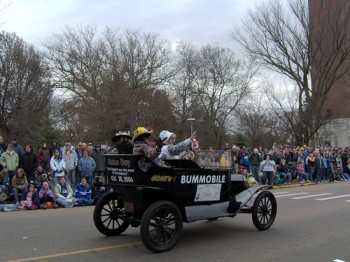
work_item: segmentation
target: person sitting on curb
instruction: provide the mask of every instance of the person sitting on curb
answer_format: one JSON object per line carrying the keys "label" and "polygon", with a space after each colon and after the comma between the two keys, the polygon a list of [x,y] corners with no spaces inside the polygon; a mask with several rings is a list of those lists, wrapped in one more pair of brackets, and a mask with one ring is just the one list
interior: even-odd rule
{"label": "person sitting on curb", "polygon": [[57,206],[54,199],[54,195],[52,191],[51,191],[49,187],[48,182],[43,182],[42,186],[39,192],[39,200],[43,209],[49,208],[52,205],[53,208],[57,208]]}
{"label": "person sitting on curb", "polygon": [[304,183],[305,181],[309,183],[310,182],[312,182],[309,179],[309,174],[305,172],[304,160],[303,162],[303,160],[299,160],[297,167],[297,171],[299,175],[299,181],[300,183]]}
{"label": "person sitting on curb", "polygon": [[81,183],[76,186],[75,191],[75,196],[77,204],[78,204],[81,206],[89,206],[93,204],[93,200],[91,197],[92,194],[91,187],[87,182],[87,179],[84,177],[81,178]]}
{"label": "person sitting on curb", "polygon": [[95,178],[95,181],[92,186],[92,194],[93,204],[96,204],[101,197],[109,192],[109,188],[104,186],[104,180],[102,176],[99,176]]}
{"label": "person sitting on curb", "polygon": [[67,207],[72,207],[76,204],[76,200],[73,196],[73,191],[71,187],[67,182],[66,184],[66,180],[64,177],[60,177],[60,181],[59,182],[55,187],[55,195],[57,204],[58,204],[64,207],[69,208]]}
{"label": "person sitting on curb", "polygon": [[15,176],[12,179],[12,190],[14,199],[16,203],[16,205],[19,205],[19,193],[23,194],[21,195],[26,195],[27,193],[28,181],[25,175],[25,171],[21,168],[17,168]]}
{"label": "person sitting on curb", "polygon": [[24,194],[22,193],[21,201],[19,206],[18,207],[19,209],[23,209],[24,208],[28,210],[35,210],[39,208],[40,206],[38,195],[34,186],[34,184],[29,184],[27,191],[26,192],[28,193]]}

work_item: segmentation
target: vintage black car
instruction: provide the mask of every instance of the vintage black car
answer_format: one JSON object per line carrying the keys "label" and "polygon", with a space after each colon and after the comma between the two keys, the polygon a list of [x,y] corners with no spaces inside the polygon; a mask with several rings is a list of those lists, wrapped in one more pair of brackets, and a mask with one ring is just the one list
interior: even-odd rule
{"label": "vintage black car", "polygon": [[[254,225],[259,230],[266,230],[272,226],[276,217],[277,205],[274,195],[268,190],[270,186],[256,186],[248,187],[244,176],[231,174],[231,168],[226,166],[223,168],[218,165],[204,166],[202,162],[189,160],[166,160],[168,167],[161,167],[145,156],[106,154],[108,181],[107,185],[111,187],[111,192],[100,199],[97,203],[94,210],[94,224],[102,234],[109,236],[118,235],[124,232],[130,225],[134,227],[140,226],[140,232],[143,243],[150,250],[154,252],[162,252],[167,251],[174,247],[180,237],[184,222],[191,222],[199,220],[214,220],[221,217],[234,217],[239,213],[251,213]],[[258,191],[262,191],[256,196],[254,201],[249,201]]]}

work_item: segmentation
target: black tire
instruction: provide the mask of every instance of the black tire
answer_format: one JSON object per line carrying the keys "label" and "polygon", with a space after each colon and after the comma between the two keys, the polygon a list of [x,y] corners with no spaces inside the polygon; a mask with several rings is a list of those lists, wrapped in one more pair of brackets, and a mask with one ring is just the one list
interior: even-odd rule
{"label": "black tire", "polygon": [[174,203],[167,201],[162,200],[154,203],[148,207],[141,220],[141,225],[140,230],[141,238],[145,246],[150,250],[156,253],[164,252],[169,250],[175,246],[178,241],[183,229],[183,220],[181,212],[177,206]]}
{"label": "black tire", "polygon": [[93,217],[95,225],[99,232],[107,236],[113,236],[122,234],[129,226],[129,219],[126,214],[124,210],[124,202],[122,196],[115,193],[109,193],[101,198],[97,203],[95,207]]}
{"label": "black tire", "polygon": [[270,228],[274,222],[277,212],[277,203],[275,198],[273,194],[269,191],[262,191],[256,198],[253,205],[252,212],[252,219],[254,224],[257,229],[261,231],[266,230]]}

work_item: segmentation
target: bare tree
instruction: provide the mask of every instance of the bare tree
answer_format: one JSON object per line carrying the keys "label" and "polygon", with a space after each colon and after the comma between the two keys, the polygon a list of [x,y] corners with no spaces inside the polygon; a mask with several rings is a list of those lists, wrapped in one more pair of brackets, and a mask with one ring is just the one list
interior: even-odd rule
{"label": "bare tree", "polygon": [[6,135],[15,135],[23,142],[33,143],[33,138],[39,127],[38,124],[44,119],[49,117],[51,100],[53,94],[53,90],[50,84],[50,71],[41,54],[13,33],[1,32],[0,37],[0,130]]}
{"label": "bare tree", "polygon": [[274,143],[286,143],[288,140],[288,133],[283,130],[283,124],[280,119],[275,117],[277,112],[272,111],[269,106],[267,106],[266,100],[256,97],[256,99],[252,100],[239,108],[236,113],[239,127],[235,133],[242,133],[245,135],[247,144],[252,147],[259,147],[257,146],[270,147]]}
{"label": "bare tree", "polygon": [[182,126],[184,126],[186,119],[191,116],[197,118],[196,126],[200,128],[203,141],[202,146],[207,146],[211,145],[215,147],[220,148],[224,142],[230,119],[234,111],[238,106],[251,92],[251,86],[255,73],[254,66],[250,67],[234,57],[232,50],[210,45],[197,49],[188,44],[180,45],[178,52],[178,63],[179,69],[174,82],[175,92],[174,105],[175,111],[181,122]]}
{"label": "bare tree", "polygon": [[348,3],[342,0],[332,5],[325,10],[326,14],[315,24],[315,16],[311,16],[311,24],[309,17],[308,0],[289,0],[287,8],[279,1],[268,1],[258,6],[254,11],[250,11],[247,18],[243,24],[242,30],[238,29],[232,32],[232,37],[260,64],[291,79],[296,85],[298,89],[297,96],[298,107],[296,113],[299,120],[297,125],[300,132],[293,132],[296,142],[301,143],[303,139],[308,142],[330,116],[323,107],[327,98],[335,83],[345,75],[349,68],[350,44],[348,33],[349,23],[349,16],[343,13],[344,8]]}
{"label": "bare tree", "polygon": [[155,123],[149,123],[150,119],[144,118],[144,114],[139,114],[139,108],[148,111],[149,100],[153,100],[156,89],[166,84],[172,74],[170,65],[170,47],[168,43],[159,39],[157,35],[127,30],[123,34],[119,34],[111,29],[107,28],[100,38],[97,34],[96,28],[92,26],[81,26],[74,28],[67,27],[61,34],[55,34],[43,43],[46,50],[47,58],[53,66],[56,87],[64,91],[68,91],[66,98],[73,106],[67,109],[72,111],[77,117],[71,119],[75,124],[84,126],[85,133],[89,133],[90,139],[99,140],[110,136],[116,129],[128,127],[134,128],[135,125],[148,122],[149,126]]}

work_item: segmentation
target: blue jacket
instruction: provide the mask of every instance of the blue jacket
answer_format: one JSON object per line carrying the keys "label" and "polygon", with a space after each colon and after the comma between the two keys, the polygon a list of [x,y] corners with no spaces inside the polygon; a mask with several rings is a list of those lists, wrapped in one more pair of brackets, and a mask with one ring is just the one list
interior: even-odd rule
{"label": "blue jacket", "polygon": [[83,157],[79,160],[78,165],[78,167],[81,177],[92,177],[94,171],[96,166],[96,164],[93,158],[91,157],[86,157],[88,158]]}
{"label": "blue jacket", "polygon": [[91,190],[91,186],[87,184],[88,187],[86,187],[80,183],[80,184],[77,185],[75,191],[75,198],[80,199],[85,199],[90,200],[91,198],[92,191]]}

